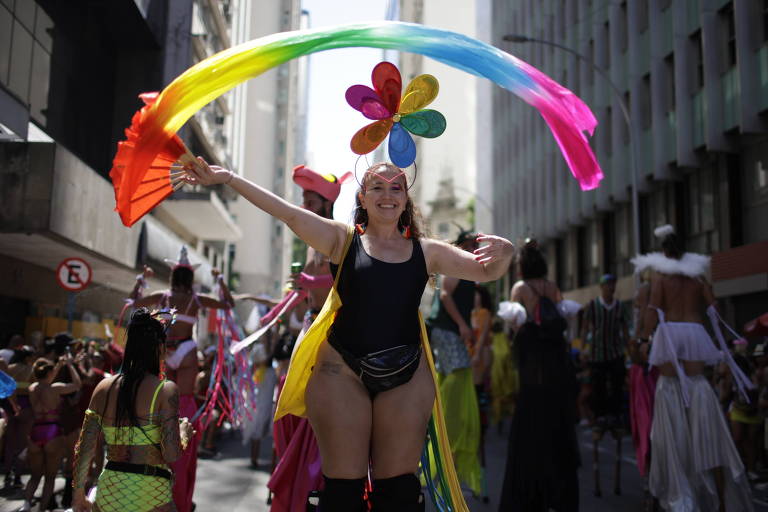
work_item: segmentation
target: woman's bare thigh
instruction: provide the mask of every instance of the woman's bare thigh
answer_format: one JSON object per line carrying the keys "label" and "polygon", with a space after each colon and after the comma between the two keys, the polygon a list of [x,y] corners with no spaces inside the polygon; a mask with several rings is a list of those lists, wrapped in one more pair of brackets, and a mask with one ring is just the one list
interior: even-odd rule
{"label": "woman's bare thigh", "polygon": [[388,478],[404,474],[416,472],[424,445],[427,426],[435,400],[435,385],[424,354],[422,354],[419,367],[409,382],[390,390],[377,395],[373,403],[372,460],[374,478]]}
{"label": "woman's bare thigh", "polygon": [[30,471],[34,474],[42,475],[45,470],[45,461],[43,449],[28,439],[27,448],[27,452],[28,462],[30,466]]}
{"label": "woman's bare thigh", "polygon": [[44,472],[46,476],[55,476],[63,459],[68,447],[68,440],[66,436],[58,436],[47,443],[43,448],[45,459],[45,467]]}
{"label": "woman's bare thigh", "polygon": [[370,448],[372,404],[369,394],[359,379],[346,364],[336,350],[326,342],[322,342],[316,363],[306,389],[305,398],[308,417],[317,439],[321,456],[323,473],[330,478],[362,478],[367,474]]}

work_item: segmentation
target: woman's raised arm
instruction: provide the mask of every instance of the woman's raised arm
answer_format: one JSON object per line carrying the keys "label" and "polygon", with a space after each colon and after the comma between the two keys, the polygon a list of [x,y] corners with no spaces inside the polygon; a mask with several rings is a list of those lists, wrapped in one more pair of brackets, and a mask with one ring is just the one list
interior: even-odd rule
{"label": "woman's raised arm", "polygon": [[338,261],[341,256],[341,252],[346,235],[346,226],[342,223],[322,217],[288,202],[273,193],[230,171],[217,166],[209,166],[203,159],[198,157],[199,164],[192,168],[187,169],[189,183],[206,185],[224,184],[228,185],[257,207],[274,217],[282,221],[300,238],[306,243],[323,254],[330,257],[332,261]]}
{"label": "woman's raised arm", "polygon": [[507,272],[514,253],[514,247],[511,242],[503,238],[491,235],[478,235],[477,241],[486,244],[473,252],[468,252],[447,243],[429,239],[424,239],[422,244],[427,260],[429,272],[471,281],[482,282],[492,281],[500,278]]}

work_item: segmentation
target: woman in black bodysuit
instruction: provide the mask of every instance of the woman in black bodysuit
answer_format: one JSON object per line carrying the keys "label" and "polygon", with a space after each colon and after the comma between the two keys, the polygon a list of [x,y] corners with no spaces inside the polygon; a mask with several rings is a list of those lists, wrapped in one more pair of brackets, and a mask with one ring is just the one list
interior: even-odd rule
{"label": "woman in black bodysuit", "polygon": [[514,355],[519,372],[520,388],[509,439],[507,463],[499,508],[499,512],[577,512],[579,508],[578,476],[579,454],[575,429],[576,413],[576,378],[569,357],[567,344],[563,334],[568,324],[555,306],[563,300],[558,286],[547,279],[547,265],[535,241],[529,241],[518,254],[521,278],[512,288],[511,301],[520,303],[526,309],[527,319],[517,330],[514,342]]}
{"label": "woman in black bodysuit", "polygon": [[[226,169],[208,166],[201,158],[195,168],[189,170],[189,182],[207,185],[226,183],[256,206],[286,223],[298,236],[316,250],[328,256],[336,269],[342,264],[338,290],[343,302],[326,341],[322,344],[306,392],[307,413],[319,442],[325,486],[319,509],[336,512],[362,512],[364,508],[363,488],[370,462],[373,477],[372,510],[403,512],[425,510],[416,473],[424,443],[424,436],[435,398],[435,386],[424,357],[420,355],[418,306],[429,274],[436,273],[474,281],[496,280],[508,270],[514,248],[508,240],[490,235],[477,236],[484,245],[473,254],[445,243],[421,237],[403,171],[391,164],[377,164],[366,171],[358,197],[355,234],[345,258],[341,258],[349,229],[345,224],[321,217],[293,205]],[[388,366],[397,371],[395,377],[359,377],[363,368]]]}

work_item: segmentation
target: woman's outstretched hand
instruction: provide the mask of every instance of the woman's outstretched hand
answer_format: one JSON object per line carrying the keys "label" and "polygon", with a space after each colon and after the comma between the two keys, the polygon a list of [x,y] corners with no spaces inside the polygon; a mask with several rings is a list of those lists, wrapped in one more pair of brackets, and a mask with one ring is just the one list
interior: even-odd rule
{"label": "woman's outstretched hand", "polygon": [[494,235],[478,234],[476,239],[479,244],[486,244],[472,252],[474,253],[476,261],[482,264],[488,264],[508,258],[511,258],[514,253],[514,245],[507,239]]}
{"label": "woman's outstretched hand", "polygon": [[233,178],[233,172],[218,166],[211,166],[201,157],[197,157],[197,162],[191,166],[185,166],[186,174],[184,178],[187,183],[208,186],[227,183]]}

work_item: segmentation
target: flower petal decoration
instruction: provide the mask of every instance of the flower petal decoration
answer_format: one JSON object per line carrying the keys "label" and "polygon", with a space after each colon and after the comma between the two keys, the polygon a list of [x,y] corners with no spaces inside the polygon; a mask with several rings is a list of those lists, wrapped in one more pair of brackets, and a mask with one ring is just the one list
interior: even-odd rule
{"label": "flower petal decoration", "polygon": [[354,85],[348,88],[345,94],[347,102],[367,118],[390,123],[372,123],[357,132],[352,138],[351,147],[354,153],[362,155],[373,151],[389,133],[390,137],[388,148],[390,158],[395,165],[402,168],[410,166],[415,160],[416,154],[415,143],[408,132],[433,139],[442,134],[446,127],[446,121],[443,115],[434,110],[422,110],[436,98],[439,90],[439,83],[434,76],[426,74],[420,75],[410,82],[402,98],[400,96],[402,83],[399,71],[394,65],[388,62],[381,62],[375,66],[372,72],[373,89],[363,85]]}
{"label": "flower petal decoration", "polygon": [[375,149],[384,140],[394,124],[391,118],[376,121],[360,129],[353,137],[351,143],[351,149],[355,154],[362,155],[369,153]]}
{"label": "flower petal decoration", "polygon": [[416,147],[412,137],[399,123],[393,123],[389,136],[388,150],[390,158],[397,167],[404,168],[408,167],[415,161],[416,155]]}
{"label": "flower petal decoration", "polygon": [[402,87],[402,82],[400,72],[394,64],[385,61],[380,63],[375,66],[372,72],[372,83],[376,92],[381,99],[388,110],[393,115],[398,112]]}
{"label": "flower petal decoration", "polygon": [[424,108],[432,102],[436,97],[439,91],[439,82],[434,76],[427,74],[422,74],[413,79],[407,87],[400,105],[399,112],[401,115],[413,113]]}
{"label": "flower petal decoration", "polygon": [[389,111],[377,93],[369,87],[362,85],[353,85],[347,89],[345,96],[348,104],[365,115],[368,119],[378,120],[393,116],[394,112]]}
{"label": "flower petal decoration", "polygon": [[439,136],[446,130],[446,121],[444,116],[438,111],[429,109],[424,109],[401,117],[400,124],[410,132],[415,135],[428,138],[434,138]]}

